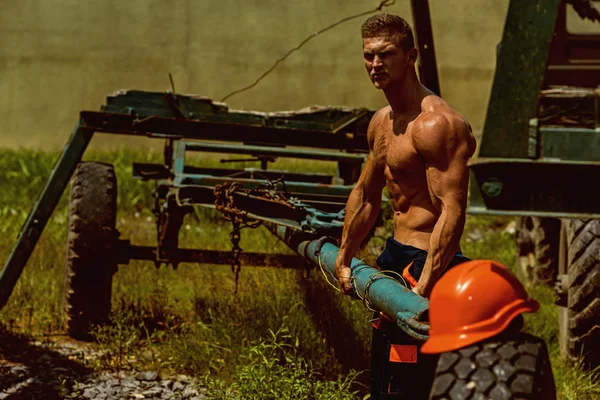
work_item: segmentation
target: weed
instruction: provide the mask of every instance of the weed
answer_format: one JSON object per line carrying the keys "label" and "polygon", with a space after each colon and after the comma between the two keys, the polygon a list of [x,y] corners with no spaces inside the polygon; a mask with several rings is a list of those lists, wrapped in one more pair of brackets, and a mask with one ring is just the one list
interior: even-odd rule
{"label": "weed", "polygon": [[284,400],[321,399],[356,399],[358,394],[352,387],[358,374],[352,371],[343,378],[336,381],[328,381],[322,380],[309,361],[302,357],[299,348],[299,340],[290,334],[290,330],[283,325],[276,331],[270,330],[267,339],[248,347],[240,356],[240,360],[229,385],[224,379],[216,379],[209,375],[205,375],[205,383],[210,397],[217,399],[252,399],[261,400],[280,399]]}
{"label": "weed", "polygon": [[123,369],[129,369],[129,364],[130,358],[139,348],[143,332],[142,328],[142,324],[138,317],[130,313],[124,312],[112,313],[111,323],[110,325],[95,327],[92,332],[92,335],[98,344],[101,354],[97,361],[97,368],[110,370],[115,369],[119,371]]}

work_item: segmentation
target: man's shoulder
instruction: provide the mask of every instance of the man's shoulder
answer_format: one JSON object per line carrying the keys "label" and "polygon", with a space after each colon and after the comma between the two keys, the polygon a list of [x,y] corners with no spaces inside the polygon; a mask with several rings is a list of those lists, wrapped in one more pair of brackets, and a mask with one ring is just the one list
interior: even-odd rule
{"label": "man's shoulder", "polygon": [[447,145],[451,143],[453,147],[457,145],[464,145],[466,152],[470,155],[474,151],[475,145],[475,141],[470,124],[465,117],[451,107],[445,102],[438,104],[434,107],[420,114],[416,121],[413,132],[413,139],[417,148],[426,151],[431,151],[436,154],[439,150],[443,152]]}
{"label": "man's shoulder", "polygon": [[436,107],[433,109],[422,112],[415,121],[415,125],[414,134],[417,138],[422,136],[439,139],[449,135],[454,138],[461,138],[468,139],[472,134],[471,126],[466,118],[447,104]]}
{"label": "man's shoulder", "polygon": [[470,127],[468,120],[444,100],[437,96],[427,96],[427,98],[423,100],[424,110],[419,116],[418,119],[419,125],[426,128],[440,127],[441,129],[445,129]]}

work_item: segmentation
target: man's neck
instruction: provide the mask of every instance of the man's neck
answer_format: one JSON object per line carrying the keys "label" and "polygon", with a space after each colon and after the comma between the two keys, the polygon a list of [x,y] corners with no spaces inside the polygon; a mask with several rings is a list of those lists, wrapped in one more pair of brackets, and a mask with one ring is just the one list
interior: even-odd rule
{"label": "man's neck", "polygon": [[412,115],[417,114],[421,112],[421,102],[426,95],[426,92],[424,88],[420,83],[414,71],[411,71],[403,82],[398,85],[391,87],[384,91],[387,100],[392,110],[393,116]]}

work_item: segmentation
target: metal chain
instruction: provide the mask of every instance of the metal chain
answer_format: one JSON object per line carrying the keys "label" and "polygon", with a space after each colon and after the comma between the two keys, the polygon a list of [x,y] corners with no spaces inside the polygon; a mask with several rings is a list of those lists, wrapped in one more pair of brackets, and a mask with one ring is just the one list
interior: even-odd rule
{"label": "metal chain", "polygon": [[247,212],[238,208],[235,204],[234,193],[243,188],[239,182],[234,182],[216,185],[213,192],[215,196],[215,200],[214,204],[217,211],[221,213],[225,219],[232,222],[232,230],[230,234],[230,239],[232,246],[232,262],[231,266],[235,281],[234,294],[237,294],[238,288],[239,277],[241,270],[241,262],[240,258],[243,250],[239,245],[241,237],[241,228],[255,228],[261,225],[261,221],[252,219],[247,216]]}
{"label": "metal chain", "polygon": [[230,234],[230,239],[232,246],[232,255],[233,255],[231,267],[234,274],[234,279],[235,283],[234,290],[234,294],[237,294],[238,288],[239,277],[241,269],[241,264],[240,257],[243,250],[239,245],[240,240],[241,236],[241,228],[239,220],[237,218],[232,221],[232,230]]}

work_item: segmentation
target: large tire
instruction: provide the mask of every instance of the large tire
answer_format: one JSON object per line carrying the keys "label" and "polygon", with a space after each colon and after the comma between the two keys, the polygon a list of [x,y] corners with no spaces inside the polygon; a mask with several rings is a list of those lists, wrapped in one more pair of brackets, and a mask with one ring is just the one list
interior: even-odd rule
{"label": "large tire", "polygon": [[517,219],[516,239],[517,249],[517,276],[524,282],[553,286],[557,276],[558,270],[558,253],[560,236],[561,220],[554,218],[521,217]]}
{"label": "large tire", "polygon": [[477,400],[490,399],[494,400],[515,399],[547,400],[556,398],[555,386],[546,345],[543,340],[525,333],[519,333],[510,335],[500,335],[489,340],[460,349],[442,354],[438,363],[430,396],[431,400]]}
{"label": "large tire", "polygon": [[564,356],[573,361],[582,357],[584,367],[592,369],[600,365],[600,220],[585,220],[574,219],[562,221],[564,225],[563,248],[567,251],[561,263],[561,273],[567,275],[563,283],[568,289],[566,299],[567,307],[559,310],[561,331],[561,348]]}
{"label": "large tire", "polygon": [[89,333],[93,326],[108,322],[111,306],[112,278],[117,269],[117,259],[114,254],[117,237],[116,225],[117,181],[112,165],[88,162],[79,164],[72,178],[70,188],[65,279],[65,300],[64,304],[68,334],[72,337],[83,340],[91,339]]}

